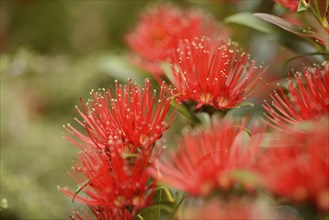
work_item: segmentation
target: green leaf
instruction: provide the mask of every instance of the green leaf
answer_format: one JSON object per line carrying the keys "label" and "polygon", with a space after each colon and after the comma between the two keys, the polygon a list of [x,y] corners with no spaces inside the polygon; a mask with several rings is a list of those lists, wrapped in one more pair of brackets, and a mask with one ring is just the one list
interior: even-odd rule
{"label": "green leaf", "polygon": [[183,194],[181,197],[181,198],[177,204],[168,218],[168,220],[172,219],[173,215],[174,216],[176,212],[179,208],[183,202],[186,198],[187,197]]}
{"label": "green leaf", "polygon": [[309,37],[317,39],[318,36],[312,31],[299,27],[288,22],[278,17],[269,14],[261,13],[254,13],[256,14],[248,13],[240,13],[227,17],[224,21],[227,23],[235,23],[243,25],[262,32],[268,34],[274,35],[280,43],[290,49],[299,53],[303,53],[312,52],[299,45],[302,43],[310,43],[304,37]]}
{"label": "green leaf", "polygon": [[162,210],[168,213],[172,213],[173,208],[169,205],[162,203],[157,203],[148,207],[142,208],[138,215],[140,219],[146,219],[144,220],[153,219],[160,219],[160,210]]}
{"label": "green leaf", "polygon": [[297,59],[306,57],[311,56],[316,56],[321,55],[327,60],[329,60],[329,53],[326,53],[316,52],[314,53],[309,53],[296,56],[294,56],[286,60],[282,68],[285,69],[289,63]]}
{"label": "green leaf", "polygon": [[281,18],[270,14],[262,13],[256,13],[253,15],[261,19],[277,26],[289,32],[302,37],[314,37],[315,35],[316,34],[312,31],[308,29],[303,28],[295,25]]}
{"label": "green leaf", "polygon": [[243,25],[259,31],[268,34],[273,32],[273,27],[267,23],[256,17],[251,13],[244,12],[244,13],[235,14],[231,16],[225,18],[224,21],[226,23],[233,23]]}
{"label": "green leaf", "polygon": [[168,188],[164,186],[160,186],[158,187],[157,187],[153,196],[153,202],[154,204],[149,207],[142,209],[139,213],[139,219],[146,219],[144,220],[151,219],[158,219],[162,216],[161,211],[162,210],[163,210],[169,214],[173,212],[172,211],[176,202],[176,197],[174,197]]}
{"label": "green leaf", "polygon": [[[309,13],[306,13],[305,16],[312,26],[307,28],[303,27],[297,26],[279,17],[273,15],[262,13],[255,13],[254,16],[258,17],[278,27],[287,33],[277,31],[278,39],[282,44],[298,53],[309,53],[315,50],[308,50],[302,49],[299,44],[304,41],[304,43],[308,42],[312,45],[312,42],[318,44],[313,46],[317,46],[319,51],[323,51],[322,50],[323,45],[328,45],[328,34],[324,28],[320,24],[316,18]],[[290,33],[300,38],[291,39],[293,38],[286,34]]]}
{"label": "green leaf", "polygon": [[[126,81],[128,77],[142,85],[143,81],[143,80],[141,76],[142,72],[139,71],[135,66],[131,65],[126,56],[118,54],[109,54],[98,58],[96,61],[98,68],[103,72],[118,80],[125,81]],[[138,74],[135,73],[140,73]]]}
{"label": "green leaf", "polygon": [[[149,219],[151,217],[155,219],[160,219],[161,213],[161,211],[159,207],[153,207],[152,209],[146,210],[144,210],[144,212],[146,211],[143,216],[144,217],[148,216],[147,217],[146,219]],[[162,194],[163,194],[162,190],[155,190],[155,192],[153,196],[153,203],[156,204],[160,204],[162,201]]]}

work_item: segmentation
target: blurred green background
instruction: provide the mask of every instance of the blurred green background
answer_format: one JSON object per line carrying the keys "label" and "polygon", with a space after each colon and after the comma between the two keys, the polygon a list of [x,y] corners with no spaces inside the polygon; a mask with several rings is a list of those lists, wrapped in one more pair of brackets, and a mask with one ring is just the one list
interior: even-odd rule
{"label": "blurred green background", "polygon": [[[72,201],[57,190],[57,185],[77,188],[65,171],[71,167],[71,161],[76,158],[78,149],[62,139],[63,125],[77,117],[74,106],[78,104],[79,96],[87,101],[90,90],[101,87],[108,88],[115,78],[125,80],[130,77],[139,82],[143,82],[143,78],[148,75],[127,62],[124,54],[128,51],[122,36],[134,25],[139,11],[152,1],[97,1],[87,0],[83,1],[69,0],[64,1],[56,0],[1,0],[0,14],[1,92],[1,179],[0,214],[2,219],[67,219],[73,207]],[[293,53],[278,45],[273,38],[239,25],[231,25],[233,39],[239,41],[244,49],[248,44],[258,43],[250,49],[252,54],[268,64],[284,59]],[[272,1],[180,1],[176,4],[199,7],[213,14],[217,19],[221,20],[231,14],[241,11],[267,11],[272,9],[273,5]],[[268,72],[281,71],[279,66],[273,65]],[[79,204],[73,204],[79,210]]]}

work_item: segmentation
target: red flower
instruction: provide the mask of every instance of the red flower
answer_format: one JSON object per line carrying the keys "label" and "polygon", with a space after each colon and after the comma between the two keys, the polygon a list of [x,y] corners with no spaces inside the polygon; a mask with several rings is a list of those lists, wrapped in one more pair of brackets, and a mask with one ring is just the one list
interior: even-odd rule
{"label": "red flower", "polygon": [[180,44],[179,48],[173,53],[171,63],[173,76],[169,77],[171,81],[176,88],[180,100],[185,101],[195,101],[197,109],[203,106],[211,106],[217,109],[226,109],[235,107],[245,99],[253,94],[252,92],[261,78],[265,71],[261,66],[257,68],[255,60],[250,61],[249,55],[239,51],[235,43],[222,40],[213,40],[203,37],[201,39],[196,38],[192,41],[186,40]]}
{"label": "red flower", "polygon": [[[97,207],[91,206],[90,207],[90,208],[93,214],[96,218],[98,220],[131,220],[132,218],[131,213],[126,209],[121,210],[117,211],[114,213],[112,208]],[[84,213],[82,216],[79,212],[75,211],[73,211],[73,215],[70,216],[70,219],[73,220],[92,220],[93,218],[88,213]]]}
{"label": "red flower", "polygon": [[143,11],[135,28],[126,36],[126,40],[130,48],[138,55],[133,61],[152,73],[156,75],[163,74],[163,71],[160,65],[162,62],[166,62],[168,56],[167,52],[169,49],[176,48],[180,39],[191,39],[194,37],[203,35],[220,37],[222,36],[226,36],[226,31],[216,23],[215,19],[205,14],[198,10],[184,10],[170,4],[160,4],[147,9]]}
{"label": "red flower", "polygon": [[[246,148],[244,151],[241,136],[237,135],[242,131],[243,127],[237,126],[229,121],[225,121],[207,129],[202,130],[198,133],[194,134],[186,134],[178,145],[178,149],[172,152],[169,157],[163,159],[157,163],[149,170],[154,178],[172,187],[189,193],[193,195],[206,195],[216,188],[224,189],[225,190],[231,187],[236,181],[235,176],[239,171],[248,170],[253,166],[253,157],[255,148]],[[241,183],[248,187],[254,179],[241,179]],[[254,177],[251,173],[248,177]]]}
{"label": "red flower", "polygon": [[321,66],[309,67],[304,69],[303,74],[297,72],[293,73],[296,82],[293,82],[290,77],[288,81],[288,94],[281,88],[273,94],[271,94],[272,101],[272,105],[266,102],[263,106],[267,113],[265,116],[273,127],[280,129],[285,129],[292,124],[297,124],[306,120],[313,120],[319,117],[328,115],[329,111],[329,63],[325,61]]}
{"label": "red flower", "polygon": [[127,86],[123,86],[116,81],[115,95],[113,95],[112,90],[106,91],[91,92],[92,99],[88,101],[86,108],[82,103],[82,111],[77,109],[83,120],[83,122],[77,119],[75,120],[86,129],[88,135],[83,134],[69,124],[67,130],[80,141],[74,140],[67,136],[66,137],[69,141],[76,145],[86,148],[110,148],[120,146],[124,146],[126,152],[134,153],[140,147],[147,149],[158,139],[162,136],[163,132],[170,127],[165,119],[169,110],[170,104],[170,89],[164,84],[162,85],[158,99],[156,99],[156,93],[151,91],[151,85],[150,80],[146,79],[144,89],[129,81]]}
{"label": "red flower", "polygon": [[240,220],[269,219],[283,219],[278,215],[277,215],[272,207],[270,207],[267,201],[263,199],[253,200],[246,197],[231,197],[223,199],[213,198],[203,201],[199,201],[195,204],[193,204],[193,201],[188,203],[185,209],[184,214],[182,219],[215,219],[222,220],[227,219],[236,220]]}
{"label": "red flower", "polygon": [[273,0],[277,3],[287,8],[291,11],[296,12],[299,4],[300,0]]}
{"label": "red flower", "polygon": [[321,210],[329,211],[329,136],[328,129],[329,127],[328,118],[322,118],[315,122],[309,123],[304,127],[303,131],[299,130],[290,130],[277,134],[276,138],[270,143],[270,147],[266,151],[259,165],[263,170],[263,174],[267,187],[276,195],[289,198],[294,201],[299,202],[311,202]]}
{"label": "red flower", "polygon": [[[68,173],[77,183],[80,187],[77,192],[73,192],[68,189],[62,188],[63,192],[74,200],[87,204],[96,216],[101,215],[121,216],[122,215],[126,216],[125,209],[128,208],[132,216],[135,215],[137,210],[150,204],[154,190],[154,184],[150,181],[150,177],[147,171],[147,167],[149,166],[150,155],[143,154],[139,155],[134,158],[124,158],[124,154],[117,151],[106,152],[85,151],[81,153],[80,158],[81,166],[74,164],[72,170],[74,174]],[[81,195],[82,191],[85,196]],[[100,218],[103,219],[111,219],[109,218]]]}

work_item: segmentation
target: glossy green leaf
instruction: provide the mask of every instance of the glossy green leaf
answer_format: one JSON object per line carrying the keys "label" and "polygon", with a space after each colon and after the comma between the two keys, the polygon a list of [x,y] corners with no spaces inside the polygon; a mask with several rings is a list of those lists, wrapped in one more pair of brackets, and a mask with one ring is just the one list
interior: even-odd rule
{"label": "glossy green leaf", "polygon": [[263,13],[257,13],[253,14],[249,13],[240,13],[227,17],[225,20],[226,23],[234,23],[244,25],[251,28],[262,32],[268,34],[275,35],[280,43],[294,51],[298,53],[307,53],[311,51],[305,49],[305,48],[300,46],[301,43],[307,43],[307,41],[303,38],[308,37],[317,38],[314,32],[305,29],[294,25],[278,17],[271,15]]}
{"label": "glossy green leaf", "polygon": [[141,210],[138,217],[142,220],[143,219],[147,220],[148,219],[160,219],[160,217],[164,214],[160,211],[164,211],[168,214],[167,215],[171,213],[175,206],[176,201],[176,197],[172,195],[171,191],[165,186],[161,186],[157,187],[153,196],[153,202],[154,204],[149,207],[145,208]]}
{"label": "glossy green leaf", "polygon": [[173,210],[168,219],[168,220],[171,219],[172,219],[172,218],[175,214],[176,212],[179,208],[186,198],[187,197],[183,194],[179,200],[179,201]]}
{"label": "glossy green leaf", "polygon": [[279,17],[272,15],[264,13],[256,13],[253,15],[261,19],[277,26],[289,32],[302,37],[314,37],[315,35],[315,33],[313,31],[294,25],[291,23]]}
{"label": "glossy green leaf", "polygon": [[[140,77],[142,73],[139,69],[134,66],[130,64],[129,60],[124,56],[122,55],[113,54],[109,54],[98,58],[98,60],[96,60],[98,68],[103,72],[118,80],[125,81],[129,78],[130,78],[142,85],[143,81],[142,77]],[[140,73],[138,74],[135,73]]]}
{"label": "glossy green leaf", "polygon": [[316,52],[314,53],[309,53],[296,56],[294,56],[286,60],[283,66],[283,68],[285,68],[289,65],[288,64],[297,59],[303,58],[311,56],[316,56],[320,55],[324,57],[326,59],[324,60],[329,60],[329,53],[326,53]]}
{"label": "glossy green leaf", "polygon": [[251,13],[244,12],[244,13],[235,14],[231,16],[225,18],[224,21],[226,23],[233,23],[243,25],[252,28],[261,32],[268,33],[268,34],[273,32],[273,27],[267,23],[263,21],[263,20],[256,17]]}
{"label": "glossy green leaf", "polygon": [[146,219],[144,220],[153,219],[160,219],[160,210],[162,210],[166,212],[167,213],[172,213],[173,208],[169,205],[164,203],[157,203],[142,209],[138,215],[140,219]]}

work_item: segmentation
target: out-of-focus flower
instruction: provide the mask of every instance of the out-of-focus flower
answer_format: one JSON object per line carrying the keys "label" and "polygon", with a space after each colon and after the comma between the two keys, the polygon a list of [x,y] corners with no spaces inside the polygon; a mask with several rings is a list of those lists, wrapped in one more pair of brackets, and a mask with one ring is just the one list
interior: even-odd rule
{"label": "out-of-focus flower", "polygon": [[284,89],[280,88],[271,95],[272,101],[272,105],[266,102],[263,106],[267,113],[265,116],[273,127],[281,129],[286,129],[289,125],[293,125],[308,120],[314,120],[321,116],[325,116],[329,114],[329,63],[325,61],[322,65],[313,67],[308,67],[304,69],[303,73],[293,72],[295,83],[290,77],[288,80],[288,93],[285,93]]}
{"label": "out-of-focus flower", "polygon": [[197,204],[189,203],[185,209],[183,219],[239,219],[243,220],[264,219],[280,219],[278,215],[273,210],[266,201],[261,199],[255,200],[250,199],[242,197],[234,197],[225,199],[214,198],[207,200],[201,201],[196,201]]}
{"label": "out-of-focus flower", "polygon": [[[187,192],[192,195],[206,195],[215,189],[229,190],[236,182],[252,190],[253,184],[259,181],[251,171],[255,157],[256,147],[250,147],[246,146],[242,143],[243,125],[236,125],[232,122],[228,120],[217,124],[209,128],[202,130],[197,133],[187,133],[178,145],[178,149],[171,152],[170,156],[154,163],[154,165],[150,170],[153,177],[159,181],[164,183],[174,188]],[[249,178],[238,178],[242,176]]]}
{"label": "out-of-focus flower", "polygon": [[254,94],[254,89],[261,79],[263,74],[265,73],[265,69],[261,66],[256,67],[256,61],[250,60],[249,53],[240,52],[235,42],[223,40],[216,40],[203,37],[190,40],[186,40],[181,42],[177,50],[173,52],[171,62],[172,76],[169,77],[177,91],[178,99],[185,102],[190,101],[196,102],[196,109],[206,106],[210,106],[216,109],[227,109],[235,107],[244,100]]}
{"label": "out-of-focus flower", "polygon": [[300,0],[273,0],[277,3],[289,9],[289,10],[294,12],[297,11],[297,10]]}
{"label": "out-of-focus flower", "polygon": [[[72,168],[73,174],[68,173],[77,183],[80,187],[75,193],[65,188],[60,189],[74,200],[87,204],[95,215],[111,215],[112,217],[121,216],[127,216],[127,210],[129,210],[131,216],[135,215],[137,210],[150,204],[154,190],[155,185],[151,180],[146,168],[149,166],[150,155],[143,154],[132,158],[125,158],[124,154],[117,151],[105,152],[92,151],[83,151],[80,156],[81,165],[74,164]],[[108,217],[102,219],[113,219]]]}
{"label": "out-of-focus flower", "polygon": [[267,188],[275,194],[282,197],[286,197],[296,202],[311,202],[321,210],[325,211],[329,211],[329,131],[328,133],[329,124],[328,117],[323,117],[314,122],[309,122],[303,126],[303,130],[299,129],[292,129],[276,133],[260,162],[260,166],[266,181]]}
{"label": "out-of-focus flower", "polygon": [[129,46],[136,54],[132,61],[154,74],[156,77],[164,73],[160,65],[162,62],[166,62],[168,55],[167,51],[172,48],[176,48],[180,39],[191,39],[197,36],[202,36],[202,35],[218,37],[227,37],[226,29],[217,23],[213,17],[198,10],[189,9],[185,10],[171,4],[161,4],[148,8],[144,11],[143,11],[135,28],[128,33],[126,37],[126,40]]}
{"label": "out-of-focus flower", "polygon": [[[131,213],[128,211],[130,210],[125,209],[114,212],[112,208],[96,207],[91,206],[88,208],[90,208],[94,216],[98,220],[131,220],[132,218]],[[70,219],[73,220],[93,220],[94,218],[92,216],[87,213],[80,214],[79,212],[75,211],[73,211],[73,215],[70,216]]]}
{"label": "out-of-focus flower", "polygon": [[165,84],[162,84],[159,96],[157,97],[155,91],[151,91],[151,85],[150,80],[146,79],[144,89],[129,81],[127,85],[123,86],[117,82],[115,88],[114,95],[111,88],[109,91],[101,90],[97,92],[91,92],[92,99],[88,101],[86,106],[82,103],[82,110],[76,108],[83,120],[75,119],[87,132],[87,136],[68,124],[67,129],[77,141],[67,136],[66,137],[69,141],[78,146],[82,146],[86,148],[116,148],[123,145],[125,153],[134,153],[138,148],[147,149],[158,139],[162,136],[163,132],[169,128],[169,120],[165,120],[170,107],[171,91]]}

